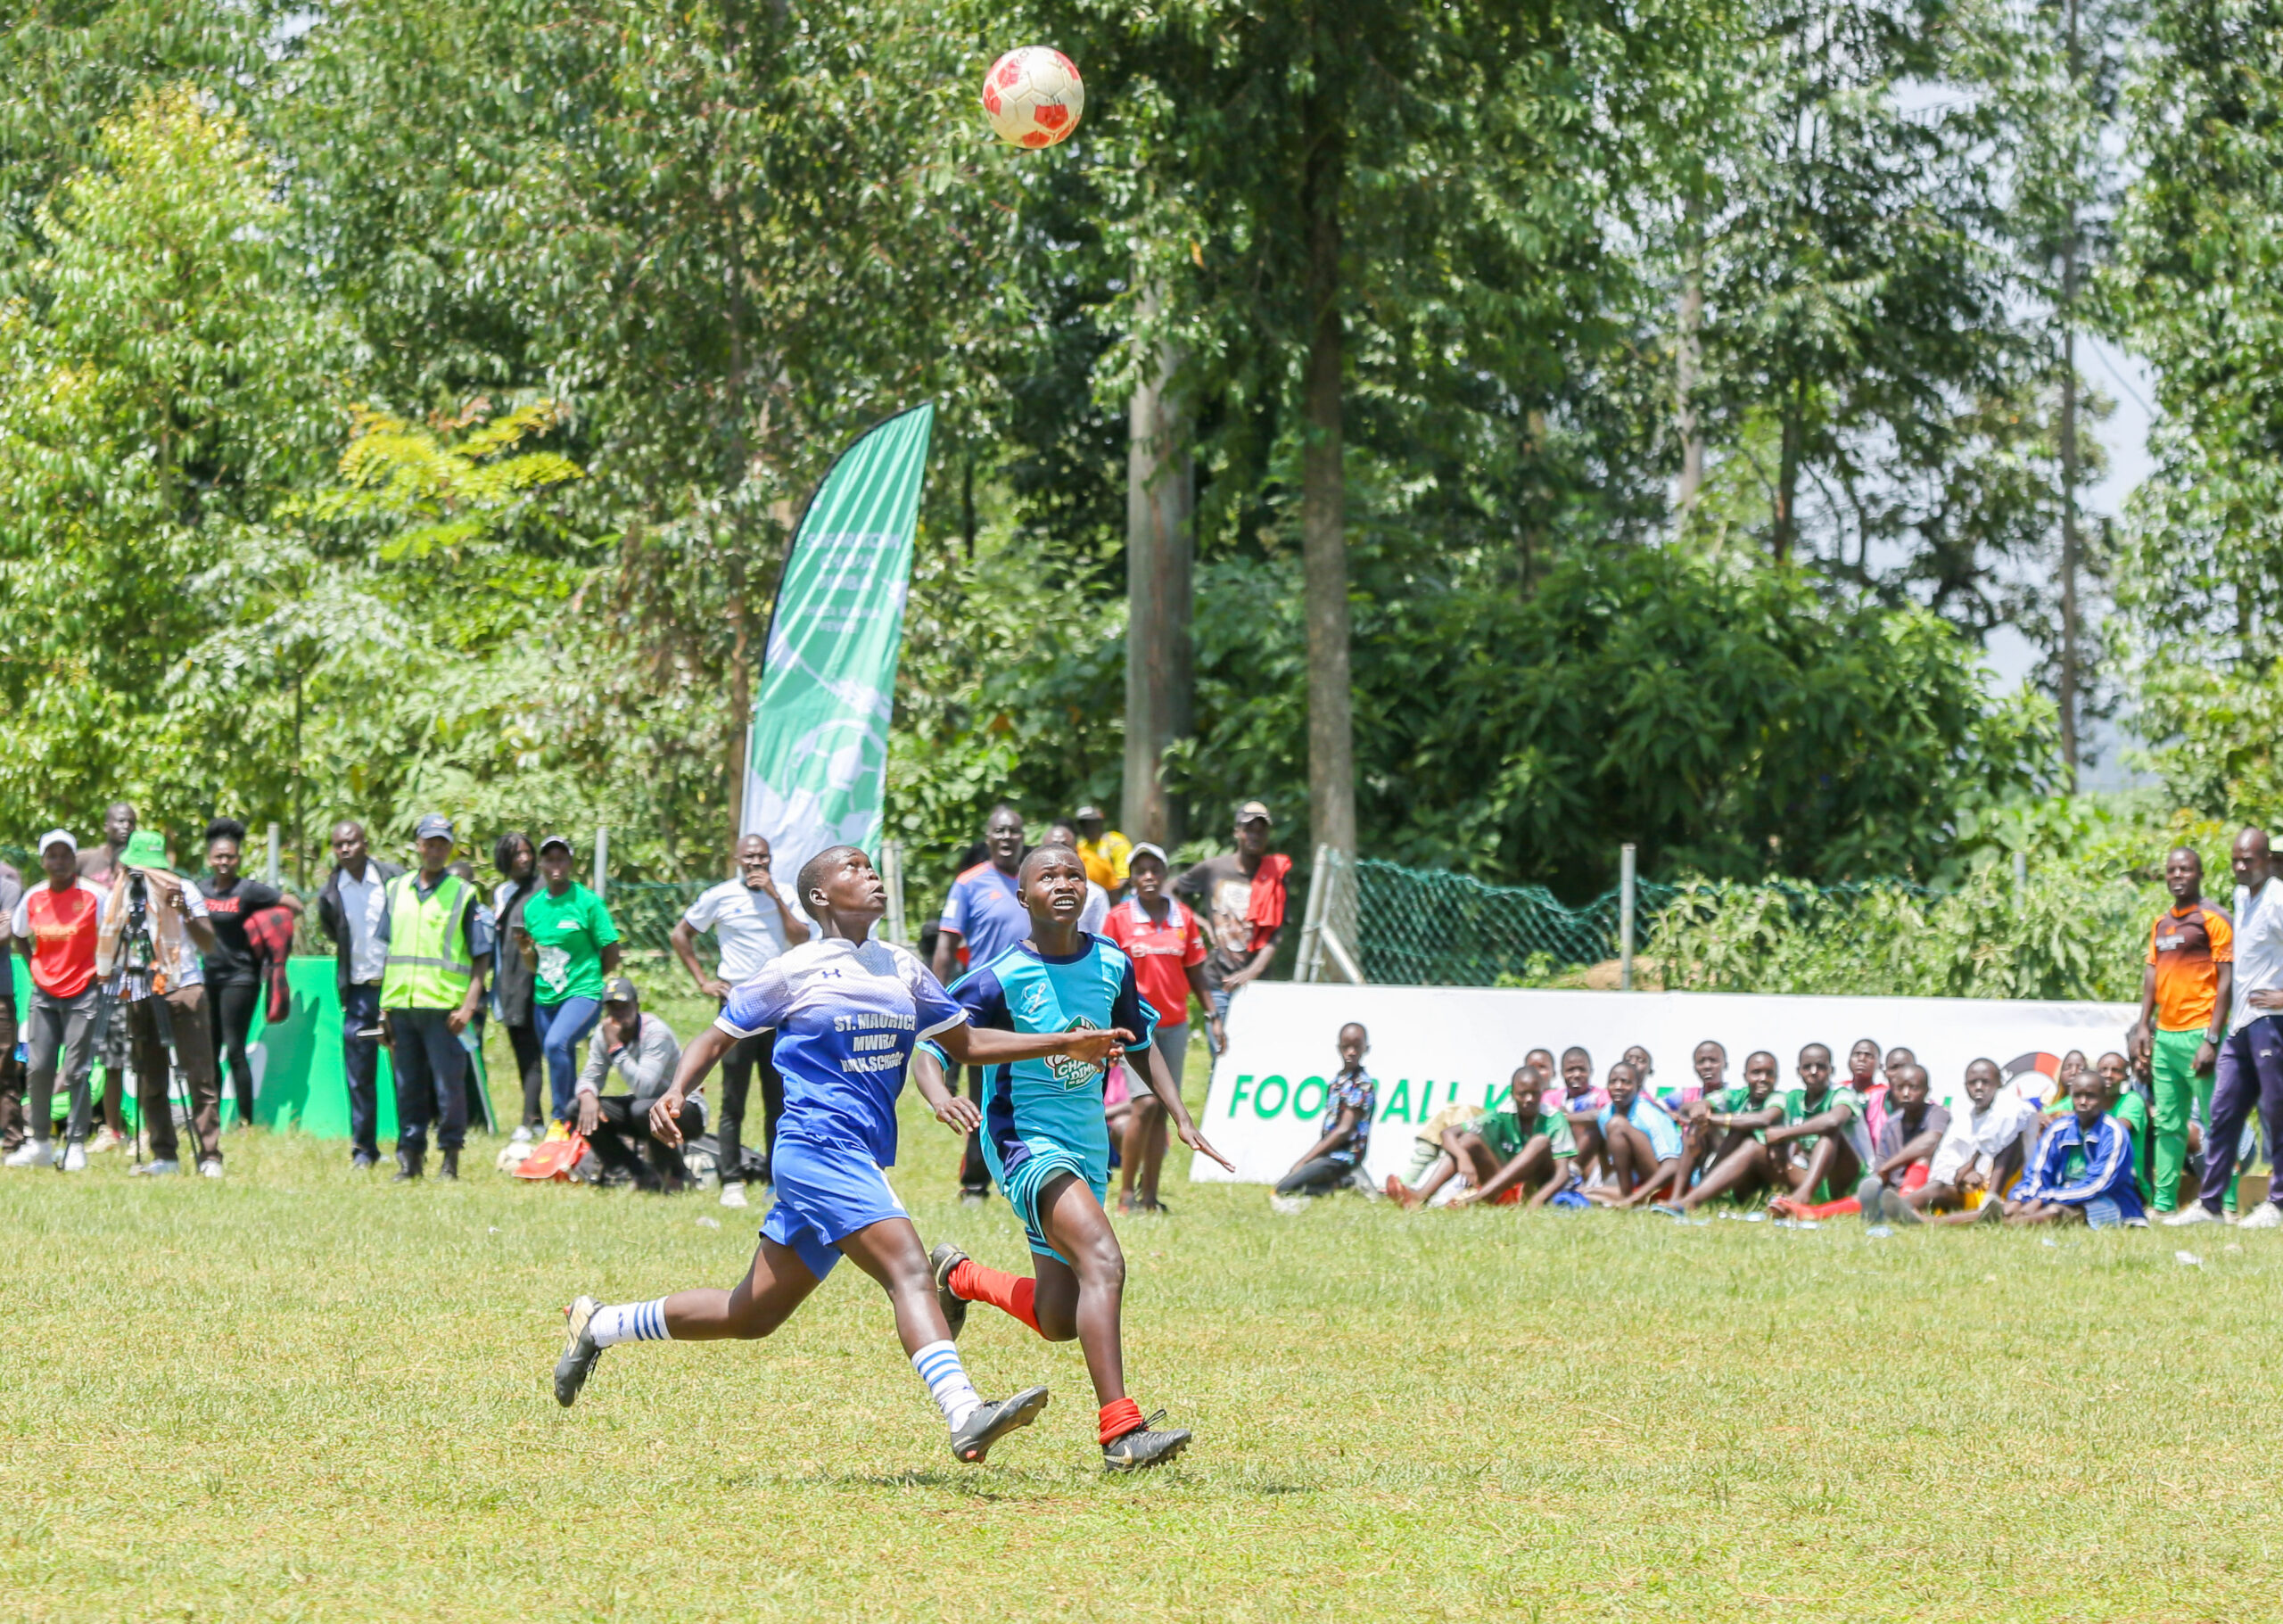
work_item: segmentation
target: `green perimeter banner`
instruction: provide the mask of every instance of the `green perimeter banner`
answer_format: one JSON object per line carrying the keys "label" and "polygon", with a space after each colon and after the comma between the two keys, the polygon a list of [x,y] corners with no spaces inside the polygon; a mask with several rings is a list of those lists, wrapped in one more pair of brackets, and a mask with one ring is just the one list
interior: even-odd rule
{"label": "green perimeter banner", "polygon": [[926,404],[878,425],[842,453],[812,497],[789,549],[771,624],[749,735],[742,829],[769,838],[779,882],[789,886],[806,860],[834,845],[852,844],[877,856],[882,828],[886,758],[915,530],[935,410]]}

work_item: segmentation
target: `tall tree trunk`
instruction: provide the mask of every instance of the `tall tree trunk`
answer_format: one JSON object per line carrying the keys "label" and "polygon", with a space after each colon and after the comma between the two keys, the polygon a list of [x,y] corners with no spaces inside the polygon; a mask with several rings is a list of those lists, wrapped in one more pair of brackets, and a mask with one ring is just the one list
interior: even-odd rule
{"label": "tall tree trunk", "polygon": [[[1702,244],[1692,235],[1678,304],[1676,352],[1676,428],[1681,444],[1682,462],[1677,504],[1677,526],[1685,526],[1697,501],[1703,480],[1704,447],[1695,397],[1702,372],[1702,326],[1703,302]],[[1700,210],[1692,199],[1689,210],[1693,223]]]}
{"label": "tall tree trunk", "polygon": [[[1191,426],[1186,403],[1173,389],[1181,357],[1169,344],[1162,349],[1129,403],[1128,509],[1126,549],[1129,612],[1126,654],[1126,722],[1122,825],[1131,837],[1170,847],[1183,837],[1181,808],[1166,792],[1162,765],[1166,748],[1191,730],[1193,680],[1191,623],[1194,490]],[[1141,305],[1145,324],[1158,314],[1162,304],[1156,287],[1144,290]]]}
{"label": "tall tree trunk", "polygon": [[[2073,310],[2076,275],[2076,218],[2073,201],[2064,242],[2061,307],[2062,344],[2062,392],[2059,434],[2062,490],[2061,654],[2057,695],[2065,789],[2073,794],[2077,788],[2080,765],[2078,670],[2079,613],[2078,596],[2079,546],[2076,505],[2079,457],[2077,433],[2077,382],[2074,365]],[[2079,76],[2077,4],[2071,0],[2066,9],[2068,69],[2073,95]]]}
{"label": "tall tree trunk", "polygon": [[1545,494],[1549,482],[1545,478],[1542,462],[1549,427],[1545,412],[1534,408],[1527,413],[1523,451],[1533,467],[1524,484],[1523,508],[1518,539],[1519,597],[1527,603],[1534,594],[1537,577],[1540,546],[1545,538],[1546,515],[1550,503]]}
{"label": "tall tree trunk", "polygon": [[1805,383],[1803,379],[1795,385],[1793,402],[1783,417],[1772,551],[1776,563],[1789,563],[1798,539],[1796,508],[1801,445],[1804,433],[1804,405]]}
{"label": "tall tree trunk", "polygon": [[752,668],[744,560],[733,557],[730,565],[730,587],[727,607],[733,637],[729,666],[729,696],[731,743],[728,765],[728,804],[732,840],[744,832],[745,797],[748,776],[747,754],[752,730]]}
{"label": "tall tree trunk", "polygon": [[1302,510],[1307,658],[1309,809],[1313,840],[1352,854],[1356,840],[1351,694],[1348,556],[1345,543],[1342,413],[1344,357],[1339,258],[1343,245],[1339,206],[1344,177],[1344,132],[1320,62],[1318,88],[1309,99],[1302,202],[1306,227],[1306,294],[1311,332],[1306,368]]}

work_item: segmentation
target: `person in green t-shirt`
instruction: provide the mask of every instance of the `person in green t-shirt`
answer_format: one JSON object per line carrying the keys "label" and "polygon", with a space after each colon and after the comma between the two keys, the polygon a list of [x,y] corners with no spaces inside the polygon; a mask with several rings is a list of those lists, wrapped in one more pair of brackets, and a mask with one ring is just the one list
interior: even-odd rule
{"label": "person in green t-shirt", "polygon": [[533,1020],[548,1070],[554,1119],[567,1124],[574,1109],[579,1046],[599,1019],[606,979],[616,975],[620,960],[620,936],[602,899],[570,878],[573,853],[566,837],[551,834],[540,843],[536,859],[541,886],[526,899],[514,934],[518,954],[534,975]]}
{"label": "person in green t-shirt", "polygon": [[1698,1102],[1690,1123],[1712,1145],[1702,1179],[1676,1199],[1659,1204],[1651,1209],[1675,1217],[1693,1213],[1697,1207],[1727,1195],[1747,1197],[1764,1188],[1788,1189],[1779,1152],[1770,1149],[1768,1138],[1784,1121],[1784,1099],[1776,1092],[1781,1070],[1774,1053],[1760,1050],[1746,1057],[1743,1085],[1729,1087]]}
{"label": "person in green t-shirt", "polygon": [[1874,1157],[1860,1099],[1850,1086],[1832,1087],[1834,1069],[1830,1050],[1820,1043],[1803,1047],[1797,1064],[1799,1085],[1784,1093],[1784,1124],[1768,1133],[1768,1142],[1783,1162],[1793,1189],[1772,1204],[1820,1205],[1834,1199],[1838,1191],[1852,1195]]}
{"label": "person in green t-shirt", "polygon": [[[1710,1169],[1735,1153],[1741,1146],[1759,1142],[1765,1129],[1751,1125],[1736,1126],[1728,1119],[1768,1111],[1780,1076],[1779,1063],[1771,1052],[1760,1050],[1746,1057],[1742,1085],[1727,1084],[1714,1073],[1699,1099],[1684,1109],[1682,1124],[1684,1149],[1676,1188],[1688,1191],[1699,1168]],[[1700,1057],[1708,1050],[1718,1051],[1718,1063],[1725,1068],[1725,1051],[1710,1040],[1699,1046]],[[1723,1126],[1714,1125],[1715,1114],[1725,1119]],[[1700,1076],[1710,1067],[1699,1067]]]}
{"label": "person in green t-shirt", "polygon": [[1452,1204],[1460,1205],[1487,1199],[1514,1205],[1529,1180],[1543,1179],[1529,1204],[1539,1207],[1569,1183],[1578,1150],[1568,1120],[1561,1112],[1541,1108],[1551,1076],[1527,1063],[1513,1073],[1504,1109],[1496,1105],[1464,1124],[1446,1127],[1442,1136],[1445,1156],[1416,1191],[1389,1174],[1384,1187],[1387,1194],[1407,1211],[1426,1203],[1455,1173],[1465,1170],[1477,1188]]}

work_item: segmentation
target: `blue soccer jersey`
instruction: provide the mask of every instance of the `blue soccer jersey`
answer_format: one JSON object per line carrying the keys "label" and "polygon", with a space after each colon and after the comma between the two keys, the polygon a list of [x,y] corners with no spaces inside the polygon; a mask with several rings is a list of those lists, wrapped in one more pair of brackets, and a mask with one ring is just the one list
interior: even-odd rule
{"label": "blue soccer jersey", "polygon": [[739,1038],[775,1029],[774,1061],[784,1080],[785,1111],[779,1132],[820,1142],[854,1142],[882,1168],[894,1164],[897,1143],[895,1106],[916,1042],[967,1021],[968,1013],[910,952],[873,940],[859,947],[843,939],[817,939],[789,949],[731,993],[715,1025]]}
{"label": "blue soccer jersey", "polygon": [[[1156,1018],[1140,993],[1133,962],[1122,950],[1105,938],[1084,936],[1081,951],[1067,959],[1049,959],[1020,943],[956,982],[951,994],[977,1026],[1031,1034],[1117,1027],[1135,1035],[1130,1049],[1143,1050],[1151,1043]],[[1103,1102],[1105,1068],[1059,1056],[991,1067],[985,1093],[984,1132],[1005,1163],[1020,1159],[1015,1142],[1033,1139],[1106,1161],[1109,1149]]]}

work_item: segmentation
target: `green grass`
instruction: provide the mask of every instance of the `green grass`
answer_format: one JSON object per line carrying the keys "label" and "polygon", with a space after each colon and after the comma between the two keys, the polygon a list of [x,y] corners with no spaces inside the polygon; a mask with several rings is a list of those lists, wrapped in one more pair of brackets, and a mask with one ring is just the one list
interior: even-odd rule
{"label": "green grass", "polygon": [[[559,1411],[548,1390],[564,1302],[581,1289],[618,1299],[738,1277],[752,1233],[710,1199],[519,1185],[489,1171],[494,1142],[477,1141],[468,1182],[403,1190],[350,1175],[342,1147],[255,1133],[229,1142],[230,1178],[130,1184],[116,1156],[86,1177],[1,1175],[0,1587],[15,1618],[1413,1618],[2219,1620],[2271,1616],[2279,1531],[2269,1482],[2283,1237],[2149,1232],[1865,1234],[1852,1221],[1811,1232],[1600,1214],[1400,1213],[1348,1196],[1278,1217],[1258,1188],[1169,1186],[1174,1217],[1129,1223],[1128,1358],[1137,1397],[1198,1430],[1191,1455],[1153,1477],[1105,1480],[1081,1360],[978,1308],[962,1348],[986,1392],[1048,1380],[1056,1405],[982,1469],[956,1466],[875,1288],[844,1267],[779,1337],[755,1346],[640,1345],[610,1352],[577,1409]],[[900,1187],[923,1234],[1016,1267],[1024,1249],[1008,1212],[953,1205],[955,1142],[907,1102]]]}

